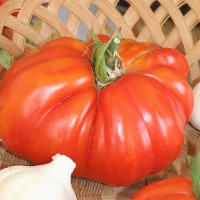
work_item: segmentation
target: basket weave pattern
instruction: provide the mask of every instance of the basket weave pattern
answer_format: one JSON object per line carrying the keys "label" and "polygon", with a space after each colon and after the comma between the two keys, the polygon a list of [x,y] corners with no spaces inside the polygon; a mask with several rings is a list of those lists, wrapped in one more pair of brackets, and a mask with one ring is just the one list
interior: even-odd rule
{"label": "basket weave pattern", "polygon": [[[122,8],[120,0],[23,0],[9,0],[0,7],[0,47],[8,52],[14,59],[19,59],[25,55],[25,46],[27,39],[37,48],[53,37],[68,36],[72,36],[81,39],[86,39],[92,27],[96,33],[105,33],[112,36],[118,27],[122,27],[122,36],[135,39],[139,41],[151,41],[159,44],[165,47],[171,47],[180,50],[186,57],[190,66],[191,76],[194,83],[200,79],[200,34],[200,0],[126,0],[126,6]],[[193,156],[200,148],[200,133],[194,129],[188,124],[185,129],[186,135],[185,146],[183,152],[177,160],[168,168],[162,172],[154,176],[150,176],[138,183],[128,187],[117,188],[108,186],[88,180],[73,178],[73,185],[78,199],[129,199],[136,191],[147,183],[163,178],[178,174],[185,175],[189,175],[189,168],[184,158],[188,154]],[[0,168],[18,164],[25,165],[31,165],[28,162],[18,158],[13,155],[0,143]],[[37,28],[31,25],[35,19],[40,22]],[[6,70],[0,64],[0,78]],[[8,37],[5,33],[7,29],[12,33],[12,37]],[[61,12],[64,16],[61,20]],[[17,16],[12,13],[18,12]]]}

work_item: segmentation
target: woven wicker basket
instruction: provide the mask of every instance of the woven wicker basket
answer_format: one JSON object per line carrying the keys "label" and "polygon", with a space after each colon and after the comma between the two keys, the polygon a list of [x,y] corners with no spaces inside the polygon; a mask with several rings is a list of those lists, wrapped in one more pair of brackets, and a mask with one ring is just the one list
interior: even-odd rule
{"label": "woven wicker basket", "polygon": [[[0,48],[6,51],[13,57],[13,61],[22,57],[26,54],[26,49],[27,41],[36,48],[54,37],[67,36],[73,36],[82,39],[86,39],[89,31],[92,27],[98,33],[106,33],[110,35],[114,34],[117,27],[121,27],[123,37],[133,38],[139,41],[152,41],[162,45],[162,46],[175,48],[184,53],[189,63],[191,75],[194,85],[200,78],[200,66],[199,62],[200,58],[200,22],[200,0],[129,0],[125,1],[113,0],[19,0],[9,0],[0,7]],[[200,148],[200,132],[196,130],[187,124],[185,131],[185,146],[179,158],[166,169],[158,174],[149,176],[136,184],[126,187],[111,187],[93,181],[77,178],[72,178],[72,183],[78,199],[119,199],[121,200],[130,199],[136,191],[151,182],[171,176],[178,175],[189,176],[189,167],[185,160],[186,155],[194,156]],[[30,165],[31,163],[16,157],[12,154],[0,143],[0,169],[12,165]],[[0,77],[2,78],[6,70],[1,64],[0,67]],[[11,14],[18,12],[17,17]],[[37,22],[37,26],[34,26],[33,22]]]}

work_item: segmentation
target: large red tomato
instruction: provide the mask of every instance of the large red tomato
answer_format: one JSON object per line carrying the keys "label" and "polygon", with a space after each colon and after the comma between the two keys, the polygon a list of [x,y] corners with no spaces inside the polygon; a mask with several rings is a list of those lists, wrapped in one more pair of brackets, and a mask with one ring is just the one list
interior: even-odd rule
{"label": "large red tomato", "polygon": [[[73,159],[77,165],[73,175],[83,177],[112,185],[126,185],[134,183],[148,175],[158,172],[166,167],[180,155],[184,141],[184,128],[190,116],[193,106],[193,96],[192,89],[186,79],[188,68],[186,60],[182,55],[171,48],[168,55],[166,49],[154,44],[140,43],[127,39],[123,39],[119,48],[120,60],[119,65],[124,59],[123,73],[112,82],[106,82],[103,88],[97,87],[96,73],[100,76],[105,75],[104,62],[100,62],[96,51],[92,54],[97,56],[94,69],[91,67],[88,48],[84,43],[72,38],[60,38],[46,44],[36,52],[17,61],[6,73],[0,87],[0,137],[4,143],[14,154],[38,164],[45,163],[51,160],[51,156],[57,153],[65,154]],[[180,70],[179,64],[186,67]],[[123,50],[126,45],[130,45],[128,49]],[[115,73],[119,69],[114,69]]]}

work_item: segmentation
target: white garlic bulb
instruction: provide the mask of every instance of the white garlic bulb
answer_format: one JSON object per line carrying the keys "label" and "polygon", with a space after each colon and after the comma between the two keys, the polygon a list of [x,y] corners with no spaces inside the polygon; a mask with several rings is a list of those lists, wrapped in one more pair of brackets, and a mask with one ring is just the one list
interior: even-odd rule
{"label": "white garlic bulb", "polygon": [[192,114],[190,120],[191,125],[195,128],[200,131],[200,82],[193,88],[194,98],[194,105]]}
{"label": "white garlic bulb", "polygon": [[58,154],[53,157],[53,161],[49,163],[43,165],[31,166],[14,166],[6,168],[0,170],[0,199],[3,200],[75,200],[77,199],[71,184],[71,175],[76,165],[71,159],[63,155]]}

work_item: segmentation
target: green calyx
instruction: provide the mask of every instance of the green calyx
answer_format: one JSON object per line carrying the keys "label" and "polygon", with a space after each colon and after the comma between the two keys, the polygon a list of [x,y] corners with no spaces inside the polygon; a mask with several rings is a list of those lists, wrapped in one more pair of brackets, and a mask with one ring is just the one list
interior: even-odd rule
{"label": "green calyx", "polygon": [[194,158],[190,157],[187,157],[187,159],[191,166],[191,174],[192,184],[193,190],[197,199],[198,200],[200,200],[200,150]]}
{"label": "green calyx", "polygon": [[114,37],[109,40],[108,42],[102,43],[94,32],[91,32],[91,36],[94,42],[93,44],[92,57],[92,66],[95,74],[97,87],[100,89],[111,83],[120,77],[124,74],[124,67],[123,62],[119,55],[117,51],[120,44],[121,30],[119,30]]}

